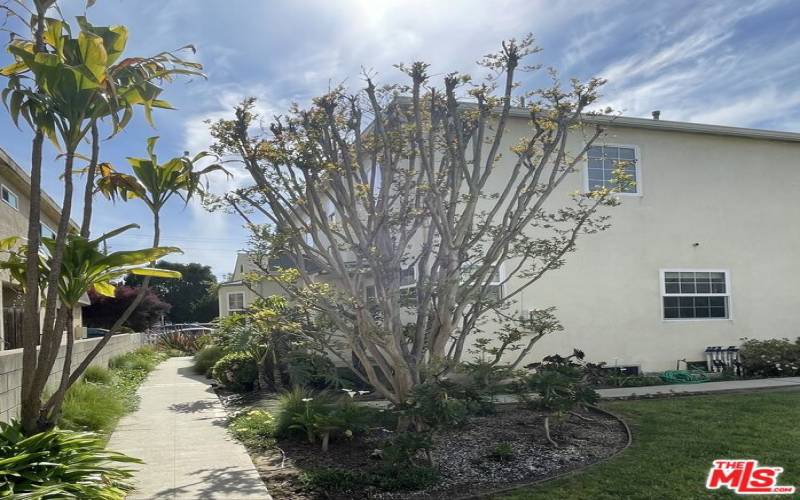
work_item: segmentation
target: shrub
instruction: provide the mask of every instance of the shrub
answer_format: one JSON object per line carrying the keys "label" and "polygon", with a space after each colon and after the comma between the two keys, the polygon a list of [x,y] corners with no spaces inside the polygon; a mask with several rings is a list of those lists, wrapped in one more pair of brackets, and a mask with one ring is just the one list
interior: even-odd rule
{"label": "shrub", "polygon": [[292,386],[305,386],[320,390],[327,388],[337,388],[342,386],[343,381],[339,376],[338,372],[334,364],[328,357],[303,349],[296,349],[286,353],[285,365],[287,374]]}
{"label": "shrub", "polygon": [[278,412],[276,418],[276,435],[283,437],[294,435],[307,435],[295,426],[300,425],[296,416],[309,414],[308,421],[312,420],[318,415],[329,415],[332,410],[330,395],[324,392],[316,392],[303,387],[296,387],[280,395],[278,403]]}
{"label": "shrub", "polygon": [[104,449],[103,440],[95,434],[56,429],[40,433],[26,438],[21,431],[21,425],[15,422],[10,424],[0,422],[0,498],[75,498],[121,500],[131,488],[130,481],[132,474],[131,470],[119,467],[114,464],[140,462],[130,457]]}
{"label": "shrub", "polygon": [[225,355],[216,362],[212,370],[213,378],[226,387],[235,391],[243,391],[252,390],[257,377],[257,370],[255,362],[250,354],[243,352],[237,352]]}
{"label": "shrub", "polygon": [[94,365],[88,367],[85,371],[83,375],[83,380],[86,382],[101,384],[110,384],[112,380],[112,373],[106,368],[99,366]]}
{"label": "shrub", "polygon": [[213,367],[225,354],[224,350],[220,347],[215,345],[208,345],[197,352],[194,357],[194,371],[199,374],[211,377]]}
{"label": "shrub", "polygon": [[535,403],[540,407],[559,413],[570,411],[577,406],[596,403],[599,398],[598,394],[585,379],[583,370],[581,365],[572,361],[573,357],[582,360],[583,352],[576,350],[573,355],[566,357],[555,355],[544,358],[543,362],[532,365],[536,372],[522,378],[523,388],[538,393],[541,398]]}
{"label": "shrub", "polygon": [[377,488],[383,491],[406,491],[423,489],[435,483],[438,478],[438,471],[429,467],[415,467],[411,466],[399,467],[386,466],[378,468],[363,470],[342,469],[336,468],[317,469],[304,472],[301,478],[307,487],[318,491],[354,494],[362,489]]}
{"label": "shrub", "polygon": [[228,428],[235,438],[247,446],[253,448],[263,448],[268,447],[273,443],[276,430],[276,424],[275,419],[269,412],[261,410],[252,410],[250,411],[241,413],[233,417]]}
{"label": "shrub", "polygon": [[800,338],[793,342],[788,339],[776,339],[764,340],[746,339],[740,350],[743,368],[748,375],[764,377],[772,377],[791,376],[800,374]]}
{"label": "shrub", "polygon": [[430,462],[429,452],[433,445],[432,436],[429,432],[403,432],[395,435],[388,445],[383,448],[383,459],[393,466],[417,466],[416,460],[417,456],[420,452],[425,452],[427,461]]}
{"label": "shrub", "polygon": [[469,413],[469,409],[466,402],[451,395],[451,391],[455,389],[455,385],[440,381],[429,381],[416,387],[412,394],[412,404],[410,412],[415,416],[419,418],[427,425],[434,428],[445,426],[460,426],[466,423]]}
{"label": "shrub", "polygon": [[77,382],[66,393],[59,425],[67,429],[78,430],[87,430],[99,432],[111,432],[119,418],[126,412],[126,406],[118,391],[113,386],[82,382]]}
{"label": "shrub", "polygon": [[158,347],[163,350],[173,350],[188,354],[195,354],[199,349],[196,336],[176,331],[160,333],[157,342]]}

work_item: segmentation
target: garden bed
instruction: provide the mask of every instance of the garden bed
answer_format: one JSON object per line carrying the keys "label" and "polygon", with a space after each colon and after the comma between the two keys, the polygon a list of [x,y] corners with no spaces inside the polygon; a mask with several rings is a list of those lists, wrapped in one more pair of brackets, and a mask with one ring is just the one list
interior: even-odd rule
{"label": "garden bed", "polygon": [[[580,412],[583,418],[572,415],[555,426],[551,417],[551,435],[559,444],[558,449],[549,444],[544,431],[545,412],[529,409],[520,405],[501,405],[493,415],[471,417],[463,427],[442,429],[435,433],[432,454],[439,475],[424,467],[400,474],[395,471],[387,475],[383,460],[374,456],[394,433],[384,428],[377,428],[350,440],[332,442],[328,453],[321,453],[318,443],[313,445],[299,440],[277,440],[274,445],[251,451],[255,465],[271,492],[278,497],[305,499],[324,498],[340,499],[359,498],[393,499],[406,498],[434,499],[467,497],[544,479],[600,461],[616,453],[628,444],[628,434],[623,424],[609,415],[596,412]],[[424,483],[429,484],[422,489],[414,487]],[[383,490],[374,484],[387,484]]]}

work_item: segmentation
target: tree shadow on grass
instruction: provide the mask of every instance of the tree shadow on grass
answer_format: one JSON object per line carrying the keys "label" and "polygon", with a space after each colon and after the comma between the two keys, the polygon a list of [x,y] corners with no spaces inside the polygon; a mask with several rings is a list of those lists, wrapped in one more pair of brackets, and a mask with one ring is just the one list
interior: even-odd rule
{"label": "tree shadow on grass", "polygon": [[228,466],[213,468],[203,468],[191,472],[188,476],[194,478],[194,482],[174,488],[167,489],[157,492],[153,498],[162,499],[171,498],[182,499],[195,498],[210,499],[223,497],[228,498],[257,498],[270,499],[267,491],[255,470]]}

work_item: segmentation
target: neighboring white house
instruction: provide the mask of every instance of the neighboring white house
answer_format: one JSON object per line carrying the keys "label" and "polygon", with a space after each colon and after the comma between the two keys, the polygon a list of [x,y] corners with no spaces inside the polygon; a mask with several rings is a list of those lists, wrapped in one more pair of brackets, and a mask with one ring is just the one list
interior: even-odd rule
{"label": "neighboring white house", "polygon": [[[760,338],[798,337],[800,317],[800,258],[800,134],[626,117],[587,117],[587,121],[603,121],[607,132],[594,145],[582,169],[569,177],[548,202],[551,207],[566,204],[568,193],[608,183],[615,159],[633,162],[629,172],[635,176],[636,188],[622,195],[622,205],[611,210],[611,230],[579,238],[576,252],[568,255],[565,267],[549,273],[521,295],[514,305],[522,315],[528,310],[554,306],[565,331],[543,338],[530,355],[531,362],[553,353],[570,353],[574,347],[585,351],[589,360],[650,371],[675,368],[678,360],[703,361],[705,347],[739,345],[743,337]],[[220,315],[247,306],[256,297],[239,281],[248,268],[247,255],[238,255],[233,280],[220,286]],[[505,151],[527,132],[527,111],[516,109],[500,151]],[[573,150],[580,149],[582,137],[577,133],[569,140]],[[501,165],[494,174],[498,187],[505,182]]]}

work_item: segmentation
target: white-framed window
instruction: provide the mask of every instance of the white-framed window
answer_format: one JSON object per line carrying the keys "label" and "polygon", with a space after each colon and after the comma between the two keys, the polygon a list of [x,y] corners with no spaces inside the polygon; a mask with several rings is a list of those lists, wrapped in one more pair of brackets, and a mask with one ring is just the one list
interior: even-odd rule
{"label": "white-framed window", "polygon": [[1,185],[0,188],[0,197],[2,198],[3,202],[15,209],[19,210],[19,200],[17,195],[5,185]]}
{"label": "white-framed window", "polygon": [[401,268],[400,275],[400,281],[399,288],[401,289],[412,288],[416,286],[417,279],[416,274],[416,268],[412,266],[407,268]]}
{"label": "white-framed window", "polygon": [[[489,279],[488,284],[488,293],[486,297],[487,299],[495,301],[502,299],[503,295],[503,288],[502,284],[505,279],[503,262],[498,264]],[[474,272],[479,265],[477,264],[467,263],[462,266],[462,281],[468,279],[470,275]]]}
{"label": "white-framed window", "polygon": [[730,318],[730,274],[727,270],[693,269],[667,269],[661,271],[661,283],[663,319],[668,321],[675,320],[717,320]]}
{"label": "white-framed window", "polygon": [[40,227],[40,236],[43,238],[48,238],[55,239],[56,237],[56,232],[51,228],[47,225],[41,222]]}
{"label": "white-framed window", "polygon": [[228,304],[228,310],[231,312],[242,311],[245,309],[244,298],[244,292],[231,292],[227,294]]}
{"label": "white-framed window", "polygon": [[[617,189],[619,194],[634,195],[641,195],[641,174],[639,150],[637,146],[629,145],[610,145],[593,145],[587,152],[586,190],[590,191],[602,188]],[[632,179],[633,183],[620,186],[614,179],[614,172],[618,167],[622,167],[625,173]]]}

